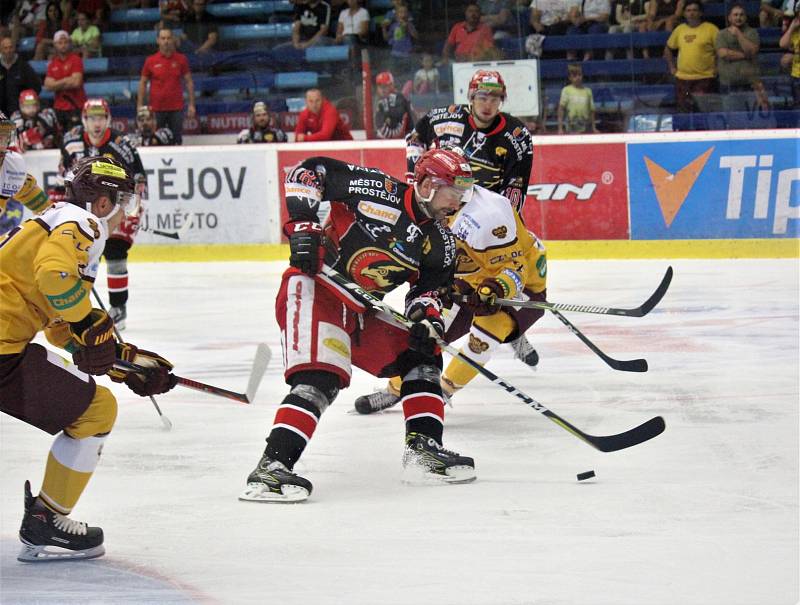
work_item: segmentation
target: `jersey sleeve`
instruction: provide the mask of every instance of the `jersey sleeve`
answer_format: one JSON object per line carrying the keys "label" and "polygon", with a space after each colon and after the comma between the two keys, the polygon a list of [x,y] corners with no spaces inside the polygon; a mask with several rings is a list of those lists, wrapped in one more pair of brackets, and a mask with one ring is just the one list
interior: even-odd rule
{"label": "jersey sleeve", "polygon": [[533,158],[532,139],[529,130],[520,122],[510,133],[514,140],[515,161],[506,163],[504,168],[500,193],[508,199],[517,212],[521,213],[525,201],[531,173]]}
{"label": "jersey sleeve", "polygon": [[319,222],[318,212],[320,201],[336,199],[341,192],[347,190],[340,185],[342,169],[347,170],[346,165],[342,162],[321,156],[308,158],[291,169],[287,175],[285,182],[285,198],[286,206],[289,217],[288,224],[299,221],[308,221]]}
{"label": "jersey sleeve", "polygon": [[14,199],[22,204],[34,213],[40,213],[52,204],[51,200],[38,184],[35,178],[31,175],[27,173],[24,183],[18,192],[14,195]]}
{"label": "jersey sleeve", "polygon": [[415,165],[418,160],[421,156],[429,147],[432,141],[432,131],[430,121],[430,114],[427,114],[418,120],[414,128],[406,137],[406,150],[407,172],[413,174]]}

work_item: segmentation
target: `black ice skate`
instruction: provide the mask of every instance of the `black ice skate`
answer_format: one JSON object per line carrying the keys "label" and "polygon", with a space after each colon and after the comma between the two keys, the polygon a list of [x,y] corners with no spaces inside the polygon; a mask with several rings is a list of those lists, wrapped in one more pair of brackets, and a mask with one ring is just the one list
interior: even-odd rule
{"label": "black ice skate", "polygon": [[361,396],[356,399],[354,404],[356,411],[360,414],[369,414],[381,411],[389,408],[395,405],[400,401],[400,397],[392,392],[390,387],[387,386],[385,389],[376,391],[368,395]]}
{"label": "black ice skate", "polygon": [[406,435],[405,448],[403,459],[403,468],[414,470],[420,470],[426,475],[448,483],[464,483],[473,481],[476,477],[473,459],[446,449],[434,439],[419,433],[412,432]]}
{"label": "black ice skate", "polygon": [[298,502],[307,499],[312,491],[312,485],[310,481],[295,474],[279,461],[270,459],[264,454],[253,472],[248,476],[246,489],[239,495],[239,499],[244,501],[267,502]]}
{"label": "black ice skate", "polygon": [[127,314],[125,305],[118,306],[113,306],[109,308],[108,314],[116,326],[117,329],[121,331],[125,329]]}
{"label": "black ice skate", "polygon": [[72,520],[66,516],[52,511],[46,507],[31,494],[29,481],[25,481],[25,512],[19,534],[20,539],[24,545],[17,558],[21,562],[37,562],[95,558],[104,554],[105,550],[103,544],[104,536],[101,528],[88,526],[84,523]]}
{"label": "black ice skate", "polygon": [[515,357],[524,363],[532,369],[536,370],[539,360],[539,356],[537,352],[524,335],[523,335],[510,343],[515,353]]}

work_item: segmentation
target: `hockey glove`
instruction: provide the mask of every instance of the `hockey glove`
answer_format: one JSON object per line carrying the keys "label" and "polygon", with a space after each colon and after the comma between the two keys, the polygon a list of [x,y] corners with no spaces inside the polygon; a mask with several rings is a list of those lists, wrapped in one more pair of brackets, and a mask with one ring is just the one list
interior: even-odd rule
{"label": "hockey glove", "polygon": [[319,272],[325,250],[322,244],[322,228],[318,223],[307,221],[301,221],[287,225],[286,230],[289,237],[290,253],[289,261],[291,266],[310,276],[314,276]]}
{"label": "hockey glove", "polygon": [[499,310],[499,306],[495,302],[497,298],[501,298],[505,297],[505,290],[502,285],[495,279],[491,278],[487,278],[478,286],[477,290],[470,293],[466,305],[476,316],[485,316],[494,314]]}
{"label": "hockey glove", "polygon": [[432,297],[423,296],[418,299],[419,302],[412,302],[406,314],[413,323],[409,328],[409,348],[422,354],[430,357],[440,354],[440,349],[436,340],[442,338],[444,334],[444,323],[441,315],[439,302],[435,292]]}
{"label": "hockey glove", "polygon": [[112,367],[116,357],[116,342],[113,322],[105,311],[98,309],[93,309],[82,321],[70,324],[73,338],[79,349],[73,353],[73,363],[83,372],[94,375],[103,375]]}
{"label": "hockey glove", "polygon": [[107,373],[114,382],[123,382],[136,394],[140,396],[148,396],[167,392],[177,384],[177,379],[170,371],[174,366],[167,360],[155,353],[140,349],[129,343],[118,343],[117,348],[117,358],[147,368],[146,372],[139,372],[117,368],[113,368]]}

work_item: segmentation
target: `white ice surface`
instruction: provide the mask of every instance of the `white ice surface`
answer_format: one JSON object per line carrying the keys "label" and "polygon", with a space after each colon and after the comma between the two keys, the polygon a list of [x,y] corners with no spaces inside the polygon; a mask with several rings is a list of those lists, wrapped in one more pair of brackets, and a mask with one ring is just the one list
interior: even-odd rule
{"label": "white ice surface", "polygon": [[[634,307],[651,293],[669,263],[675,267],[674,283],[656,311],[641,319],[569,314],[570,318],[607,353],[618,358],[647,357],[651,370],[645,374],[615,373],[549,314],[529,333],[542,358],[538,373],[529,372],[504,347],[489,367],[589,434],[619,433],[658,414],[666,418],[667,432],[648,443],[607,455],[596,451],[479,376],[458,396],[446,419],[445,445],[475,457],[478,481],[458,486],[409,486],[400,481],[403,421],[400,408],[367,417],[348,414],[355,397],[382,383],[360,371],[324,417],[297,470],[314,483],[314,494],[305,504],[281,505],[238,502],[237,496],[261,452],[277,405],[285,394],[273,302],[283,263],[132,264],[127,339],[171,358],[178,374],[243,392],[257,342],[267,341],[274,355],[254,406],[246,406],[179,387],[157,399],[175,428],[165,432],[150,402],[114,385],[121,411],[96,473],[72,516],[104,527],[108,555],[90,562],[25,565],[15,560],[25,478],[39,488],[51,437],[3,414],[0,424],[0,601],[4,603],[337,603],[533,604],[764,605],[796,603],[798,596],[798,371],[798,262],[794,260],[550,262],[550,300]],[[594,468],[597,479],[578,483],[575,474]]]}

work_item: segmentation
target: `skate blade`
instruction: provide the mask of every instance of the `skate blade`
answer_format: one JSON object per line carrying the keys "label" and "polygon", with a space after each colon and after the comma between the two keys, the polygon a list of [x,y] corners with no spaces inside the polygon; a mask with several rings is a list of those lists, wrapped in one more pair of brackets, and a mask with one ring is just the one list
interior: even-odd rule
{"label": "skate blade", "polygon": [[281,494],[273,492],[265,485],[251,482],[239,496],[238,499],[242,501],[263,502],[292,503],[304,501],[309,497],[309,491],[302,487],[294,485],[281,485]]}
{"label": "skate blade", "polygon": [[21,562],[32,563],[53,562],[75,560],[86,560],[96,558],[102,556],[105,552],[105,548],[102,544],[92,548],[77,551],[65,549],[50,545],[33,545],[23,541],[23,546],[16,559]]}
{"label": "skate blade", "polygon": [[476,478],[475,468],[467,466],[457,466],[451,467],[446,470],[446,474],[435,473],[425,466],[417,463],[407,463],[404,467],[401,480],[404,483],[410,485],[436,485],[468,483],[474,481]]}

